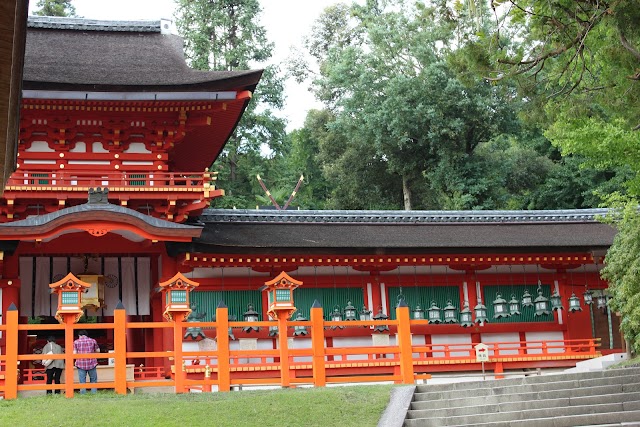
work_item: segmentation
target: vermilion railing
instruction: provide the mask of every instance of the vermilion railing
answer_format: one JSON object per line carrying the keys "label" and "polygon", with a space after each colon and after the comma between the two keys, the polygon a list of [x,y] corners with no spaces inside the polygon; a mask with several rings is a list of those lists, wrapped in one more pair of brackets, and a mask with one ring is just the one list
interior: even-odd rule
{"label": "vermilion railing", "polygon": [[[113,376],[95,384],[78,384],[71,371],[66,377],[65,385],[44,385],[44,370],[31,368],[16,372],[5,368],[23,362],[42,360],[43,354],[18,354],[18,331],[33,330],[34,325],[18,324],[18,311],[7,310],[6,322],[0,329],[6,334],[7,350],[0,358],[0,392],[8,399],[17,398],[18,391],[63,389],[67,397],[72,397],[76,388],[111,388],[120,394],[143,387],[173,387],[177,394],[192,390],[211,391],[228,391],[235,386],[258,385],[280,385],[284,387],[306,384],[321,386],[332,383],[387,381],[410,384],[419,379],[427,379],[435,367],[457,365],[467,371],[481,370],[480,364],[476,361],[474,343],[454,343],[413,345],[411,341],[411,327],[421,326],[426,322],[410,320],[408,307],[398,307],[396,313],[397,320],[324,322],[322,308],[312,308],[310,321],[288,321],[279,332],[285,334],[295,326],[306,326],[310,334],[307,339],[308,347],[246,350],[231,350],[228,333],[229,327],[240,328],[247,326],[274,327],[278,322],[229,322],[227,307],[216,310],[216,322],[127,322],[125,310],[114,310],[114,323],[70,325],[38,325],[38,330],[64,330],[66,348],[71,348],[75,329],[100,329],[113,330],[114,352],[108,355],[116,361],[112,369]],[[599,356],[599,339],[583,339],[487,343],[491,357],[486,367],[499,377],[505,368],[528,362],[560,361],[566,365],[581,360]],[[333,326],[355,327],[385,325],[397,327],[394,345],[326,347],[325,328]],[[127,351],[125,337],[127,329],[171,328],[174,337],[173,348],[162,351]],[[183,351],[183,336],[187,327],[199,327],[218,331],[215,350]],[[128,374],[127,359],[152,358],[157,366],[137,366]],[[50,357],[65,360],[67,366],[72,366],[77,357],[91,357],[104,358],[106,354],[80,355],[69,353]],[[165,366],[172,367],[165,372]]]}
{"label": "vermilion railing", "polygon": [[103,187],[108,187],[113,191],[134,191],[141,188],[161,188],[168,190],[202,189],[209,186],[214,179],[211,172],[130,172],[100,172],[78,171],[63,171],[49,172],[20,170],[13,173],[7,182],[7,191],[27,191],[39,188],[41,192],[49,189],[59,191],[62,186],[67,192],[76,190],[86,192],[86,188]]}

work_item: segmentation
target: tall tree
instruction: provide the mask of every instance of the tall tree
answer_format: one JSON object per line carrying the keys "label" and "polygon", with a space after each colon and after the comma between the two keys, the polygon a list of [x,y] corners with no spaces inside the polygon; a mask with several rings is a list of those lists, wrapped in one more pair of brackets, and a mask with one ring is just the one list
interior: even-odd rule
{"label": "tall tree", "polygon": [[72,0],[38,0],[36,7],[39,8],[32,13],[35,15],[44,16],[76,17],[76,12],[75,8],[72,4]]}
{"label": "tall tree", "polygon": [[[267,39],[265,29],[259,23],[261,8],[258,0],[177,0],[177,28],[185,40],[186,54],[193,68],[223,71],[246,70],[263,64],[272,57],[273,45]],[[252,194],[259,194],[255,179],[256,172],[265,174],[268,162],[260,151],[270,151],[274,157],[280,154],[285,138],[285,121],[273,113],[283,106],[283,81],[276,66],[266,66],[260,83],[234,134],[214,165],[214,169],[220,172],[219,181],[229,196],[218,202],[222,206],[251,207],[254,203]]]}
{"label": "tall tree", "polygon": [[[433,11],[418,2],[370,0],[364,5],[339,5],[328,9],[318,21],[306,45],[309,52],[318,62],[319,66],[313,82],[316,95],[335,116],[331,128],[346,137],[347,143],[357,148],[355,152],[372,154],[365,158],[384,166],[388,174],[395,176],[390,182],[397,182],[405,209],[428,207],[416,201],[415,190],[448,191],[443,185],[447,179],[425,185],[425,178],[436,171],[455,168],[472,155],[479,143],[489,140],[503,129],[512,117],[506,102],[492,86],[478,79],[469,84],[460,80],[446,62],[447,47],[454,35],[450,26],[433,20]],[[360,169],[350,162],[345,165],[347,174]],[[347,155],[351,150],[344,150],[340,155]]]}

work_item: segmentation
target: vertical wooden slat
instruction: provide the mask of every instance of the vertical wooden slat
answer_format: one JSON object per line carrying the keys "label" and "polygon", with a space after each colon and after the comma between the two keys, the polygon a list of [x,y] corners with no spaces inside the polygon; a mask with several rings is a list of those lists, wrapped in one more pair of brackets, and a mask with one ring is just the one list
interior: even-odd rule
{"label": "vertical wooden slat", "polygon": [[126,395],[127,392],[126,377],[126,313],[124,307],[120,301],[114,312],[114,351],[115,365],[114,369],[115,373],[115,393]]}
{"label": "vertical wooden slat", "polygon": [[6,347],[5,370],[5,399],[11,400],[17,398],[18,372],[18,311],[13,302],[6,312]]}
{"label": "vertical wooden slat", "polygon": [[216,320],[217,326],[216,331],[218,354],[218,390],[221,392],[226,392],[230,391],[229,350],[229,339],[228,330],[229,326],[228,315],[228,308],[221,303],[216,310]]}
{"label": "vertical wooden slat", "polygon": [[413,384],[414,380],[414,375],[412,349],[409,308],[404,302],[400,302],[395,311],[398,320],[397,339],[400,352],[400,372],[403,384]]}
{"label": "vertical wooden slat", "polygon": [[325,351],[324,332],[324,325],[323,310],[319,303],[312,306],[311,311],[312,337],[313,371],[314,385],[317,387],[322,387],[326,386]]}

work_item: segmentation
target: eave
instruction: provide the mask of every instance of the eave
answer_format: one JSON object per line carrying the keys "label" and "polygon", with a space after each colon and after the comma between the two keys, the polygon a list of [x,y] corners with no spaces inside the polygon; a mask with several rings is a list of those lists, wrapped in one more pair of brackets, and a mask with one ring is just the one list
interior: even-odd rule
{"label": "eave", "polygon": [[189,242],[200,235],[203,227],[178,224],[144,215],[136,211],[116,205],[106,204],[84,204],[43,215],[5,224],[0,224],[0,240],[13,240],[43,242],[48,241],[67,233],[86,232],[95,237],[99,237],[109,233],[120,234],[134,241],[148,240],[157,241]]}

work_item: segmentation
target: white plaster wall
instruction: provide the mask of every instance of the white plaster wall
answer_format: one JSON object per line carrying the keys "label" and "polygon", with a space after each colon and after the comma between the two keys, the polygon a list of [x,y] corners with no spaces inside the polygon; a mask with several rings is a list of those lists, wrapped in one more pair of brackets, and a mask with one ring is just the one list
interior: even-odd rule
{"label": "white plaster wall", "polygon": [[25,150],[25,152],[46,152],[48,153],[55,152],[55,150],[49,147],[48,143],[45,141],[33,141],[31,145],[28,149]]}
{"label": "white plaster wall", "polygon": [[[444,350],[445,347],[438,347],[437,344],[462,344],[459,346],[450,346],[451,357],[471,357],[471,351],[464,348],[470,349],[471,340],[471,335],[461,334],[456,334],[454,335],[432,335],[431,338],[432,345],[435,345],[434,350]],[[434,352],[432,357],[445,357],[444,351]],[[457,350],[459,351],[452,351]]]}
{"label": "white plaster wall", "polygon": [[[485,344],[497,343],[510,342],[514,344],[506,344],[500,345],[500,351],[499,356],[516,355],[518,354],[518,350],[520,338],[519,333],[515,332],[516,333],[501,333],[485,334],[481,334],[481,342]],[[489,346],[490,350],[489,355],[494,357],[494,352],[491,345]]]}
{"label": "white plaster wall", "polygon": [[[369,347],[373,345],[371,336],[362,336],[360,337],[337,337],[333,338],[333,348],[354,347]],[[361,355],[353,355],[349,356],[344,360],[365,360],[369,357],[366,353]],[[335,360],[341,360],[342,356],[339,355],[335,356]]]}
{"label": "white plaster wall", "polygon": [[[559,341],[561,342],[548,343],[548,345],[553,346],[561,346],[564,338],[562,331],[552,331],[548,332],[527,332],[525,333],[527,344],[527,354],[538,354],[542,353],[542,349],[540,347],[540,341]],[[564,348],[549,348],[548,351],[550,353],[564,353]]]}
{"label": "white plaster wall", "polygon": [[126,153],[141,153],[148,154],[152,152],[148,150],[147,150],[144,144],[145,143],[130,143],[128,149],[123,152]]}

